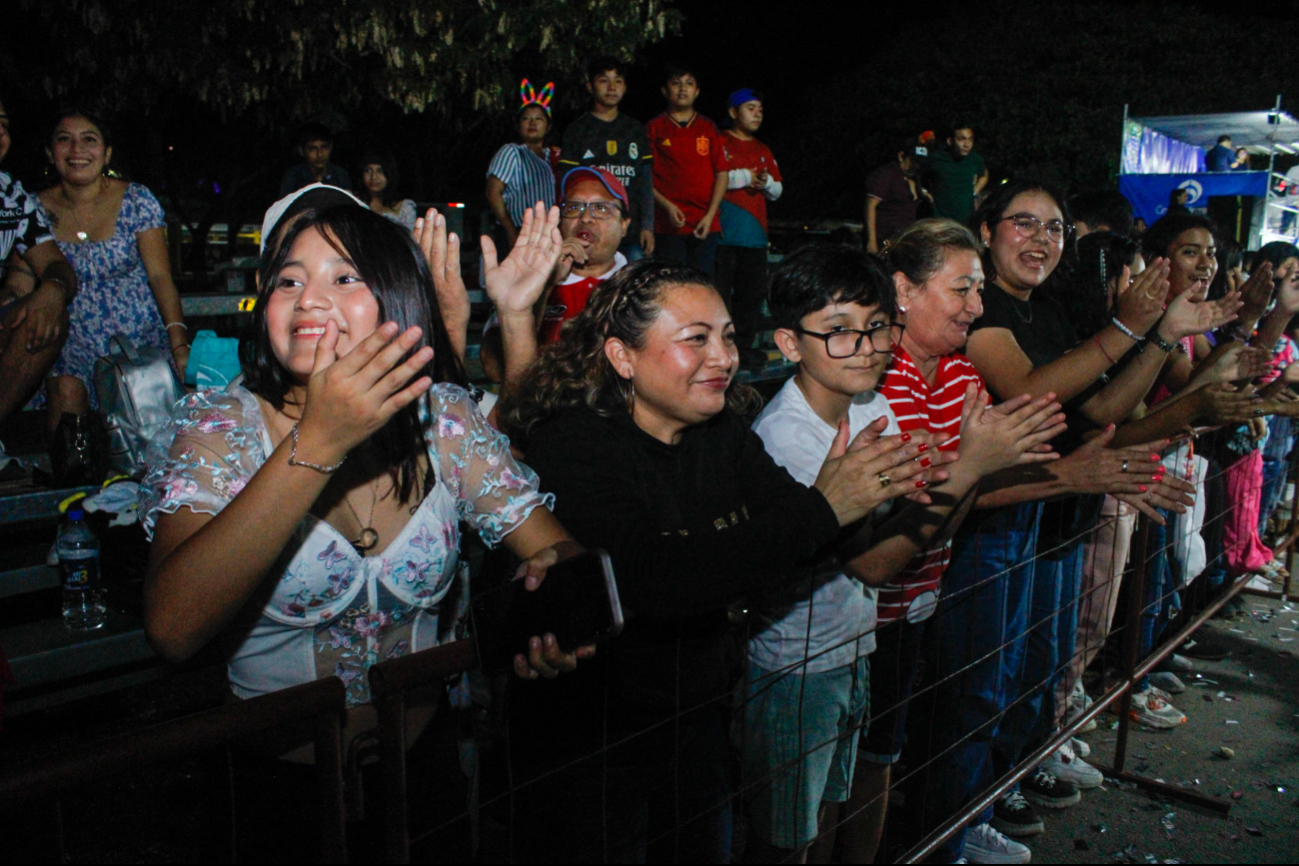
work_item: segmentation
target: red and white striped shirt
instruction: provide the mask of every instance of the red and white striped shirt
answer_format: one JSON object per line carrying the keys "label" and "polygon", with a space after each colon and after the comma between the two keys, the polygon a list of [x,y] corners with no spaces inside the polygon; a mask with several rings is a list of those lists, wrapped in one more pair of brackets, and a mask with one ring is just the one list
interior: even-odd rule
{"label": "red and white striped shirt", "polygon": [[[967,384],[974,381],[981,391],[986,385],[974,366],[964,355],[956,353],[944,356],[939,361],[933,388],[928,385],[915,363],[901,345],[895,347],[890,365],[876,391],[886,398],[903,433],[919,429],[951,437],[939,447],[944,451],[956,450],[960,441],[960,418]],[[922,621],[931,615],[937,602],[939,581],[950,559],[950,543],[940,547],[921,552],[890,582],[880,587],[878,599],[878,623],[882,624],[904,618],[912,622]]]}

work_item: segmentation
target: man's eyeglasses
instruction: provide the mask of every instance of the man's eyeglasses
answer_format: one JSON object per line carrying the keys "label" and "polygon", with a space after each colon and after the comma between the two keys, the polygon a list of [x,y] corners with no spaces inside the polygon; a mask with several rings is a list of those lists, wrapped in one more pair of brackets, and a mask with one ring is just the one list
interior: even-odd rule
{"label": "man's eyeglasses", "polygon": [[794,329],[799,334],[824,340],[829,357],[839,359],[852,357],[858,353],[864,340],[869,338],[873,351],[884,353],[891,352],[899,342],[904,325],[895,323],[893,324],[882,324],[866,330],[843,329],[825,333],[817,333],[800,328]]}
{"label": "man's eyeglasses", "polygon": [[621,208],[617,202],[595,201],[591,202],[565,202],[560,205],[561,217],[568,219],[579,219],[584,212],[590,214],[593,219],[602,220],[612,218],[620,213]]}
{"label": "man's eyeglasses", "polygon": [[1019,235],[1027,240],[1034,237],[1044,228],[1049,239],[1054,242],[1061,242],[1073,232],[1074,227],[1059,220],[1051,220],[1045,223],[1030,214],[1018,214],[1001,218],[1005,221],[1010,221]]}

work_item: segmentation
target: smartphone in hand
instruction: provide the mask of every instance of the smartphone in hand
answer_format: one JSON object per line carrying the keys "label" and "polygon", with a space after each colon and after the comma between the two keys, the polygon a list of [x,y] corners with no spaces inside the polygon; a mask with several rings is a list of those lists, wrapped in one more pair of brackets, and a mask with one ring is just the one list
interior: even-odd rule
{"label": "smartphone in hand", "polygon": [[554,634],[561,651],[570,652],[583,645],[598,643],[621,634],[624,622],[611,561],[607,553],[601,550],[590,550],[550,567],[536,591],[527,591],[523,580],[512,580],[496,591],[483,594],[473,600],[473,627],[484,669],[497,671],[511,669],[515,654],[527,655],[530,637]]}

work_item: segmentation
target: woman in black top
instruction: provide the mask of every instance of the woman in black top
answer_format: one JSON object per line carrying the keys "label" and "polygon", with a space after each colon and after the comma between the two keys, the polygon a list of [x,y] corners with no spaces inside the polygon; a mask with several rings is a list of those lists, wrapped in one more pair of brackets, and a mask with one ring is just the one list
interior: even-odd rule
{"label": "woman in black top", "polygon": [[[696,271],[643,260],[596,288],[585,311],[566,327],[561,341],[547,348],[504,417],[548,491],[556,495],[556,513],[582,545],[606,549],[611,555],[627,622],[625,631],[568,679],[516,685],[511,696],[510,737],[516,804],[516,854],[545,860],[643,861],[648,843],[667,832],[668,856],[684,861],[727,862],[730,854],[730,754],[725,725],[736,647],[728,638],[727,606],[764,587],[811,576],[801,564],[881,503],[947,476],[935,468],[950,459],[933,453],[917,461],[922,449],[903,435],[870,442],[871,432],[849,447],[845,425],[812,489],[797,483],[769,457],[741,414],[751,392],[732,381],[738,365],[733,326],[720,294]],[[520,781],[564,768],[530,785]]]}

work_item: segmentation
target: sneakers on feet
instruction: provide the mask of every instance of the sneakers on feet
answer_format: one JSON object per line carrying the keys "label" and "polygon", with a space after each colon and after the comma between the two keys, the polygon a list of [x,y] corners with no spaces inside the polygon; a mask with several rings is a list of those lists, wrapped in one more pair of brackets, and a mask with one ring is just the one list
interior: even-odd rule
{"label": "sneakers on feet", "polygon": [[1149,675],[1151,684],[1170,694],[1182,694],[1185,690],[1185,686],[1181,680],[1173,673],[1169,671],[1159,671]]}
{"label": "sneakers on feet", "polygon": [[1016,790],[1001,797],[994,805],[994,813],[991,824],[998,832],[1010,837],[1025,837],[1041,834],[1044,830],[1044,823],[1034,807]]}
{"label": "sneakers on feet", "polygon": [[1185,656],[1174,653],[1167,657],[1157,666],[1156,670],[1178,673],[1188,673],[1195,671],[1195,663]]}
{"label": "sneakers on feet", "polygon": [[1052,809],[1062,809],[1078,803],[1081,797],[1077,787],[1070,782],[1061,779],[1042,767],[1039,767],[1020,781],[1021,792],[1031,803]]}
{"label": "sneakers on feet", "polygon": [[1174,707],[1164,698],[1157,694],[1153,688],[1133,695],[1131,709],[1131,718],[1138,723],[1157,729],[1170,729],[1186,722],[1186,715]]}
{"label": "sneakers on feet", "polygon": [[1232,655],[1232,650],[1222,642],[1207,634],[1201,628],[1179,648],[1181,655],[1191,658],[1208,661],[1217,661],[1225,659]]}
{"label": "sneakers on feet", "polygon": [[1080,791],[1099,787],[1103,781],[1103,775],[1075,754],[1071,744],[1065,744],[1040,764],[1039,771],[1043,771],[1060,781],[1068,783]]}
{"label": "sneakers on feet", "polygon": [[1091,752],[1089,744],[1085,741],[1077,737],[1072,737],[1069,743],[1073,749],[1076,756],[1084,759],[1090,756]]}
{"label": "sneakers on feet", "polygon": [[[1066,717],[1067,721],[1071,721],[1086,711],[1094,703],[1086,693],[1080,680],[1075,685],[1067,700],[1067,710]],[[1098,724],[1092,719],[1081,728],[1079,732],[1084,733],[1094,731]]]}
{"label": "sneakers on feet", "polygon": [[1031,851],[1025,846],[1008,838],[988,824],[981,824],[969,829],[966,835],[963,854],[969,863],[984,864],[1024,864],[1032,862]]}

